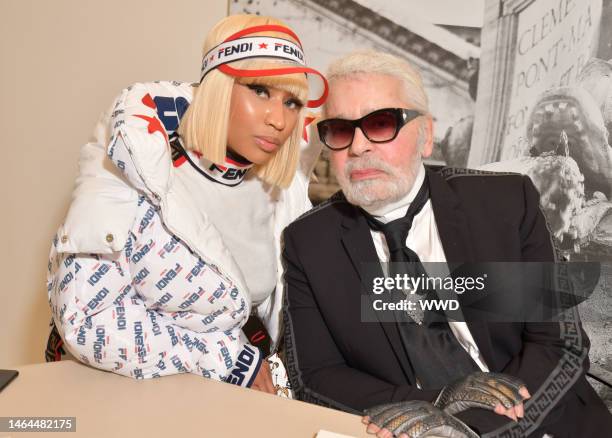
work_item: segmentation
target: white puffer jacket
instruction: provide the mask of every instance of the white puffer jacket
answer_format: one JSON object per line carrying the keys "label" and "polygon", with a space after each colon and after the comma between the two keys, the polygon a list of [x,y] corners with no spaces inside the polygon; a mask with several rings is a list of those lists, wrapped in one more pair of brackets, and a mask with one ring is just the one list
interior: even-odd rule
{"label": "white puffer jacket", "polygon": [[[97,125],[92,140],[81,148],[80,173],[70,209],[54,240],[49,263],[48,290],[54,321],[69,351],[77,358],[96,367],[139,378],[189,372],[248,386],[259,368],[259,351],[248,344],[241,330],[251,311],[251,299],[242,273],[217,230],[204,213],[194,207],[189,189],[175,175],[167,138],[178,126],[179,118],[191,99],[192,86],[186,83],[156,82],[133,85],[123,91]],[[255,310],[268,329],[274,346],[278,340],[282,299],[280,240],[283,228],[310,207],[307,192],[309,176],[320,150],[319,144],[303,145],[299,169],[290,187],[283,191],[275,204],[273,225],[277,263],[277,289]]]}

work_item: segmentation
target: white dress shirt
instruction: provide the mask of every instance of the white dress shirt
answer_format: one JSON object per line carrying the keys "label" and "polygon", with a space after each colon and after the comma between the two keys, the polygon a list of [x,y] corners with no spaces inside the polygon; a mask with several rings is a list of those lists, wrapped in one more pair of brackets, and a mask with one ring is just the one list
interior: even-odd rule
{"label": "white dress shirt", "polygon": [[[438,231],[432,206],[431,200],[427,200],[423,208],[414,218],[413,223],[406,240],[406,246],[415,252],[422,262],[447,262]],[[403,217],[417,194],[425,178],[425,167],[421,166],[412,188],[406,196],[395,202],[376,209],[363,208],[381,222],[386,223]],[[466,350],[481,370],[485,372],[489,370],[465,322],[449,322],[449,326],[462,347]],[[379,259],[383,263],[389,261],[389,253],[383,232],[371,230],[374,245]]]}

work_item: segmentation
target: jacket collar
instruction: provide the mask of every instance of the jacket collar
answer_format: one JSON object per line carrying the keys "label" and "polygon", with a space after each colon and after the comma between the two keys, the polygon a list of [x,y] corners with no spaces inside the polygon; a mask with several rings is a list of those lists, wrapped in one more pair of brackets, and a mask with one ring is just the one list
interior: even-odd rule
{"label": "jacket collar", "polygon": [[467,220],[459,199],[445,179],[440,174],[435,172],[430,169],[425,169],[430,187],[430,194],[432,206],[436,223],[446,258],[451,266],[457,263],[471,262],[475,261],[473,248],[471,243],[469,227]]}

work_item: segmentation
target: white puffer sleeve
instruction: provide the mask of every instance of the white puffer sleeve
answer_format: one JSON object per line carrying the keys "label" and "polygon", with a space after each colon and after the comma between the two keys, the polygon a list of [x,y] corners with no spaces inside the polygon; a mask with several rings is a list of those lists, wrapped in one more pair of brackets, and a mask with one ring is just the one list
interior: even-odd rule
{"label": "white puffer sleeve", "polygon": [[[55,325],[67,348],[77,359],[98,368],[134,378],[148,378],[187,372],[244,386],[251,386],[262,362],[260,351],[248,343],[240,328],[246,317],[244,304],[240,307],[238,298],[234,306],[226,296],[223,307],[224,313],[200,313],[194,310],[198,300],[205,304],[220,296],[218,288],[203,288],[197,284],[204,284],[200,278],[193,281],[188,275],[195,273],[200,277],[202,269],[190,271],[186,277],[203,293],[174,295],[168,293],[159,295],[164,302],[150,304],[154,298],[142,285],[148,264],[133,263],[140,258],[137,253],[127,254],[134,246],[130,237],[124,250],[108,255],[58,253],[53,245],[50,256],[48,280],[49,301]],[[189,304],[167,312],[165,304],[174,300]],[[159,279],[148,279],[150,291]],[[168,267],[176,266],[176,261],[169,257]],[[224,325],[223,329],[216,326],[219,321]],[[215,323],[205,326],[216,317]]]}

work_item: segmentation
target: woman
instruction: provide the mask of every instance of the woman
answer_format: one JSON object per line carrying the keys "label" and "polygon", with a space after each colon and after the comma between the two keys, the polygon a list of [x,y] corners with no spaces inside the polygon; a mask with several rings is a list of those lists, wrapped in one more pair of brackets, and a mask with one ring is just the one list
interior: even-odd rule
{"label": "woman", "polygon": [[[274,18],[244,15],[227,17],[216,25],[205,40],[200,85],[164,82],[137,84],[123,91],[96,129],[96,140],[82,147],[81,171],[70,210],[54,241],[49,262],[48,288],[54,323],[65,346],[79,361],[137,379],[187,372],[275,393],[265,355],[252,344],[264,337],[264,330],[257,327],[258,318],[265,323],[274,350],[278,336],[282,289],[280,281],[280,233],[289,222],[310,207],[307,195],[308,174],[319,151],[299,154],[308,87],[305,73],[321,74],[303,65],[303,55],[298,37]],[[242,329],[248,319],[253,338],[247,339]],[[316,106],[323,102],[324,97],[307,105]]]}

